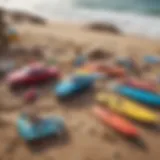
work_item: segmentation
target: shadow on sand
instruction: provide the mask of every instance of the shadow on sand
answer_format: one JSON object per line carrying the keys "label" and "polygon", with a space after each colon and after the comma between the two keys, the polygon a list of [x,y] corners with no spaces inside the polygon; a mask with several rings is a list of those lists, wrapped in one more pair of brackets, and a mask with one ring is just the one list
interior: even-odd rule
{"label": "shadow on sand", "polygon": [[148,146],[147,145],[141,137],[132,137],[134,138],[128,137],[123,137],[123,139],[125,139],[128,143],[134,147],[137,147],[135,148],[140,149],[146,152],[149,150]]}
{"label": "shadow on sand", "polygon": [[53,87],[57,82],[56,80],[49,80],[41,82],[31,85],[24,85],[10,86],[9,88],[12,93],[16,96],[22,96],[25,92],[31,88],[34,88],[41,92],[40,94],[46,91],[48,91],[52,89]]}
{"label": "shadow on sand", "polygon": [[63,135],[57,136],[51,136],[41,139],[28,142],[27,141],[27,146],[29,149],[30,150],[33,152],[38,153],[36,152],[41,152],[45,151],[50,148],[57,147],[61,147],[61,146],[69,144],[69,143],[71,140],[71,138],[68,131],[67,130],[64,134],[63,132]]}
{"label": "shadow on sand", "polygon": [[91,88],[88,88],[80,92],[78,92],[70,96],[61,98],[62,97],[59,97],[57,98],[59,103],[63,106],[69,108],[75,108],[73,109],[77,108],[78,109],[92,107],[93,105],[94,103],[95,105],[95,100],[94,96],[95,98],[96,89],[93,87],[89,87]]}

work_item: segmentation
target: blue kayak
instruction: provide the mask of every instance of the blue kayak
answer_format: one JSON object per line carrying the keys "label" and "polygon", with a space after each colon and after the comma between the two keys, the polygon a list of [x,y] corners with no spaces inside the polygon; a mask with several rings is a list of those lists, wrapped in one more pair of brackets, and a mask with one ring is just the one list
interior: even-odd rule
{"label": "blue kayak", "polygon": [[118,86],[114,88],[115,91],[120,94],[127,97],[137,101],[141,103],[143,103],[147,105],[150,105],[156,107],[160,107],[160,95],[147,91],[142,90],[133,88],[131,87],[126,86],[122,85],[124,86]]}
{"label": "blue kayak", "polygon": [[33,124],[28,120],[26,116],[22,115],[21,115],[17,122],[17,128],[19,133],[21,137],[27,141],[31,141],[40,139],[53,135],[58,135],[59,133],[64,131],[64,120],[60,117],[52,117],[45,119],[40,120],[38,123]]}
{"label": "blue kayak", "polygon": [[145,62],[152,64],[160,63],[160,56],[145,56],[144,59]]}
{"label": "blue kayak", "polygon": [[77,92],[82,91],[87,88],[91,87],[94,84],[95,80],[101,77],[99,74],[90,74],[86,75],[76,75],[72,77],[68,80],[65,80],[61,82],[56,86],[55,91],[56,95],[59,97],[66,97],[71,95]]}

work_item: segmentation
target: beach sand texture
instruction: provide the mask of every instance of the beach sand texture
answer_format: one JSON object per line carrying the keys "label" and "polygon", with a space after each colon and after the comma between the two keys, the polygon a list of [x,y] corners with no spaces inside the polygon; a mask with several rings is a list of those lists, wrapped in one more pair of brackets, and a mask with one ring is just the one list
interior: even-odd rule
{"label": "beach sand texture", "polygon": [[[137,126],[148,149],[142,149],[124,139],[107,127],[105,127],[92,115],[91,110],[92,106],[95,105],[94,92],[85,93],[85,94],[69,102],[64,103],[60,103],[50,91],[46,89],[40,98],[35,104],[26,106],[27,107],[32,107],[38,111],[40,115],[45,115],[58,114],[64,116],[65,121],[70,135],[69,141],[64,144],[58,144],[55,142],[44,150],[34,152],[28,148],[26,144],[18,136],[15,127],[16,119],[21,110],[25,105],[22,99],[22,95],[18,96],[12,94],[8,89],[7,85],[0,81],[0,120],[1,118],[0,127],[0,160],[69,160],[160,160],[159,146],[160,147],[159,133],[145,128],[140,125]],[[153,53],[160,53],[160,41],[156,40],[156,41],[138,37],[121,35],[114,35],[110,33],[102,33],[85,30],[82,26],[74,24],[68,24],[55,22],[42,26],[27,24],[15,25],[21,36],[21,45],[28,47],[36,45],[43,45],[49,57],[55,58],[60,62],[60,66],[64,72],[69,72],[73,69],[69,62],[69,57],[73,57],[74,48],[81,45],[84,51],[95,46],[98,46],[107,51],[111,52],[116,55],[126,55],[136,53],[140,59],[142,55]],[[21,56],[14,56],[14,59],[21,65],[26,62],[25,57],[23,57],[23,52]],[[66,60],[66,63],[62,62],[62,59]]]}

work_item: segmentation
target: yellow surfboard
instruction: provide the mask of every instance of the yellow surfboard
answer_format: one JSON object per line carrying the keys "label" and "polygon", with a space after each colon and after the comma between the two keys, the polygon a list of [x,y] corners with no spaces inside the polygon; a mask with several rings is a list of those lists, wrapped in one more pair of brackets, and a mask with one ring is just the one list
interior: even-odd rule
{"label": "yellow surfboard", "polygon": [[140,104],[138,104],[126,99],[124,99],[121,97],[115,96],[117,95],[102,93],[98,93],[96,96],[96,100],[101,103],[102,103],[111,109],[111,110],[123,115],[124,115],[134,120],[144,123],[152,123],[150,124],[157,123],[158,121],[158,117],[155,113],[148,109],[143,108]]}

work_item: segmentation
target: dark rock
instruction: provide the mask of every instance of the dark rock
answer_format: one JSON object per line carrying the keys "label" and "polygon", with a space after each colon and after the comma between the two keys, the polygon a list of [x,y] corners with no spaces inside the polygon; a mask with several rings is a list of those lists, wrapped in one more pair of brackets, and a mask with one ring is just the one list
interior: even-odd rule
{"label": "dark rock", "polygon": [[25,12],[17,11],[13,11],[9,13],[10,16],[12,20],[19,23],[19,22],[23,22],[28,21],[35,24],[44,24],[42,25],[46,24],[46,20],[43,18],[39,16]]}
{"label": "dark rock", "polygon": [[38,16],[30,16],[29,19],[29,21],[35,24],[45,25],[46,23],[45,19],[42,18]]}
{"label": "dark rock", "polygon": [[121,34],[121,32],[118,28],[118,27],[115,26],[115,25],[107,23],[100,23],[96,22],[98,23],[94,22],[96,23],[92,23],[88,25],[87,24],[87,29],[93,30],[97,31],[108,32],[115,34]]}
{"label": "dark rock", "polygon": [[24,22],[26,19],[26,15],[24,13],[20,12],[16,11],[18,12],[11,12],[10,16],[12,19],[14,21],[18,23],[20,22]]}

